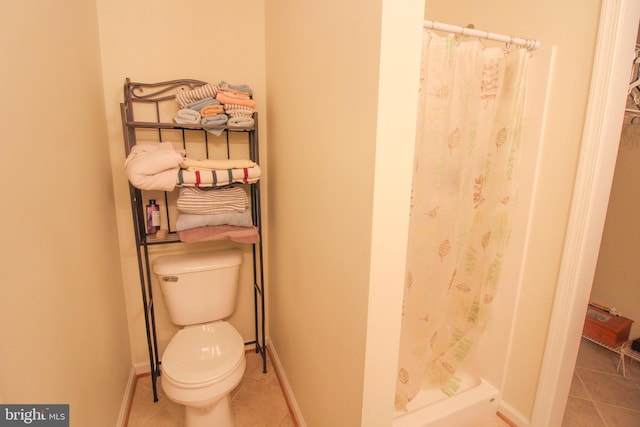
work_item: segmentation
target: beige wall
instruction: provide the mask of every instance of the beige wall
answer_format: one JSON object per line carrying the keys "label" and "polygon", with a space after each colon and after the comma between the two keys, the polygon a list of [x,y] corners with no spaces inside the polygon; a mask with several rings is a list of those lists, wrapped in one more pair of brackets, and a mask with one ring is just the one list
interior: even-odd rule
{"label": "beige wall", "polygon": [[0,269],[2,276],[0,304],[0,398],[5,403],[69,403],[71,410],[71,424],[112,427],[116,422],[131,366],[128,336],[118,252],[114,205],[102,90],[96,8],[94,3],[77,0],[4,3],[0,21],[0,76],[4,86],[0,103],[3,155],[0,220],[3,229]]}
{"label": "beige wall", "polygon": [[[124,154],[118,106],[126,76],[142,82],[186,77],[214,81],[222,78],[250,84],[256,92],[261,119],[262,158],[267,170],[268,195],[264,212],[268,227],[270,331],[296,398],[308,425],[358,425],[372,414],[374,405],[391,409],[392,403],[373,390],[394,375],[397,335],[403,252],[385,253],[407,243],[404,234],[385,233],[384,224],[401,228],[405,210],[388,206],[403,199],[406,189],[393,192],[394,171],[412,159],[407,147],[410,124],[399,117],[390,122],[388,102],[415,102],[407,96],[389,97],[390,81],[397,76],[400,87],[408,89],[412,71],[395,69],[390,60],[410,66],[419,53],[410,33],[403,32],[401,22],[413,22],[416,0],[406,0],[400,7],[384,0],[373,4],[364,0],[317,2],[243,0],[239,2],[192,0],[187,6],[166,1],[97,0],[98,11],[85,2],[66,0],[63,4],[21,3],[5,7],[0,18],[0,51],[9,67],[1,68],[6,88],[0,104],[5,135],[4,183],[21,176],[20,185],[2,186],[3,199],[16,209],[2,209],[5,243],[0,261],[6,278],[0,308],[4,328],[0,334],[3,343],[24,342],[20,345],[0,347],[0,392],[7,403],[32,400],[70,402],[77,424],[97,425],[91,416],[99,413],[106,426],[114,424],[130,364],[148,363],[126,181],[121,168]],[[511,1],[426,0],[426,17],[452,23],[473,22],[478,28],[535,38],[559,46],[549,114],[549,138],[542,155],[542,172],[521,302],[517,308],[516,337],[504,389],[505,401],[527,416],[531,413],[558,269],[582,130],[600,2]],[[389,55],[389,34],[394,30],[400,35],[396,55]],[[397,122],[399,139],[395,158],[389,136]],[[34,119],[27,112],[42,106],[51,107]],[[47,176],[23,173],[25,164]],[[413,106],[400,109],[410,115]]]}
{"label": "beige wall", "polygon": [[379,2],[355,1],[304,2],[280,0],[266,3],[267,80],[269,119],[269,223],[271,236],[278,236],[269,242],[270,270],[270,336],[279,355],[296,398],[308,425],[359,425],[363,390],[363,375],[371,235],[377,87],[381,9]]}
{"label": "beige wall", "polygon": [[547,136],[541,155],[541,177],[538,187],[532,221],[532,237],[524,267],[524,280],[516,315],[515,332],[503,396],[507,403],[528,418],[532,411],[562,251],[587,102],[599,15],[600,1],[586,2],[575,0],[559,2],[551,0],[505,2],[498,0],[459,0],[454,3],[446,0],[426,0],[425,18],[462,25],[473,23],[477,29],[489,29],[494,32],[538,39],[544,44],[558,46],[548,113]]}
{"label": "beige wall", "polygon": [[626,317],[634,320],[631,331],[630,338],[637,338],[640,334],[640,288],[639,284],[640,272],[640,264],[637,257],[640,252],[640,221],[638,217],[640,202],[637,197],[637,184],[640,180],[640,124],[629,124],[630,117],[626,117],[619,150],[602,242],[595,274],[591,296],[592,300],[616,307]]}
{"label": "beige wall", "polygon": [[[266,171],[266,100],[264,78],[264,13],[262,1],[244,0],[231,2],[218,0],[193,0],[186,2],[143,0],[133,2],[126,0],[97,0],[100,31],[105,105],[109,136],[109,145],[118,222],[117,231],[119,237],[123,268],[123,276],[131,340],[133,362],[140,369],[148,369],[148,356],[127,180],[122,166],[125,158],[119,105],[123,100],[122,88],[127,77],[136,82],[156,82],[184,78],[198,79],[216,83],[223,80],[236,84],[247,84],[252,87],[260,116],[260,151],[261,165]],[[247,341],[253,338],[253,298],[249,245],[240,245],[245,251],[243,280],[239,297],[239,306],[231,320]],[[154,279],[154,291],[160,352],[163,351],[176,329],[169,320],[160,289]],[[176,253],[182,250],[207,250],[221,246],[216,244],[198,244],[194,245],[170,245],[152,250],[152,258],[162,253]],[[265,201],[268,197],[265,177],[263,194]]]}

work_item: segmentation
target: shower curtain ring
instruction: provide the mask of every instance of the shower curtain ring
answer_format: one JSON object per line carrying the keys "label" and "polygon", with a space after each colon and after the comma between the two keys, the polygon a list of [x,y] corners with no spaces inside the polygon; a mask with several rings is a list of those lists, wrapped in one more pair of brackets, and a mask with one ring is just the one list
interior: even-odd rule
{"label": "shower curtain ring", "polygon": [[514,42],[515,39],[514,36],[510,36],[510,40],[506,45],[506,49],[509,50]]}
{"label": "shower curtain ring", "polygon": [[460,32],[454,36],[457,44],[460,44],[462,40],[465,35],[465,28],[464,26],[460,26]]}

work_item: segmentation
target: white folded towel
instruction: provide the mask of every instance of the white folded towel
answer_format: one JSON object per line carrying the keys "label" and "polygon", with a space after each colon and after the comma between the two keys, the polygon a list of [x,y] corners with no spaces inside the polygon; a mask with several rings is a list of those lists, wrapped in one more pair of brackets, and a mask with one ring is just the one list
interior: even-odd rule
{"label": "white folded towel", "polygon": [[196,159],[185,158],[180,167],[191,171],[200,170],[223,170],[239,168],[250,168],[256,165],[254,161],[247,159],[212,159],[194,160]]}

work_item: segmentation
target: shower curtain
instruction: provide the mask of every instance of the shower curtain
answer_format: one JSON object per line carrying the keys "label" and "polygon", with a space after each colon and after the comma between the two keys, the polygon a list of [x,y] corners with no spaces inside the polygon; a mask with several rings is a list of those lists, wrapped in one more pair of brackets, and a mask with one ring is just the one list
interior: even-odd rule
{"label": "shower curtain", "polygon": [[490,310],[509,237],[510,223],[518,185],[518,171],[523,133],[526,72],[529,51],[511,46],[485,48],[481,40],[459,40],[453,35],[441,37],[425,29],[424,35],[414,170],[411,198],[409,240],[395,408],[402,409],[423,388],[439,388],[450,397],[458,390],[460,382],[457,372],[480,335]]}

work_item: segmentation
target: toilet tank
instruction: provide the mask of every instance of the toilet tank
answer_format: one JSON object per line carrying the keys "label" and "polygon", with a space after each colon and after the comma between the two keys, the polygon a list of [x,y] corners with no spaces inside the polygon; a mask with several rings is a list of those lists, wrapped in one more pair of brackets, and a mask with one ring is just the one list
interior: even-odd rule
{"label": "toilet tank", "polygon": [[235,308],[239,279],[240,268],[242,261],[242,252],[238,249],[227,249],[207,252],[160,256],[153,261],[153,271],[158,278],[170,318],[173,324],[181,326],[205,323],[223,319],[231,315]]}

